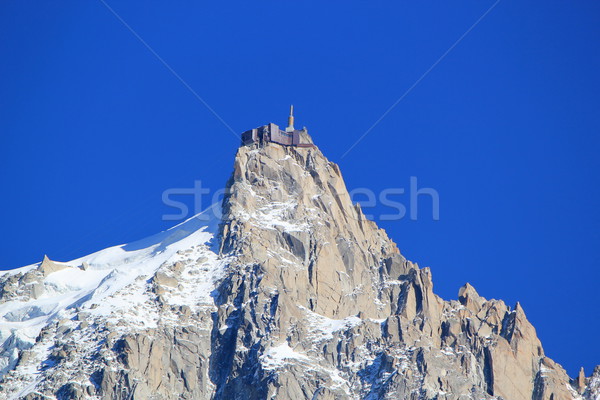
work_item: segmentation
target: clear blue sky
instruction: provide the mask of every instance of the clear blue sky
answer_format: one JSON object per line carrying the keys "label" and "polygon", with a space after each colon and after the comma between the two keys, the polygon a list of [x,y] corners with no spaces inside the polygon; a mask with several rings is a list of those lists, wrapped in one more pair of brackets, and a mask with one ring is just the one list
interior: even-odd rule
{"label": "clear blue sky", "polygon": [[[284,124],[289,103],[296,105],[298,126],[307,125],[317,144],[331,160],[340,164],[349,188],[367,187],[377,191],[390,187],[408,188],[410,175],[418,177],[420,186],[433,187],[440,193],[440,221],[423,212],[418,220],[380,221],[408,258],[432,269],[437,292],[446,299],[455,298],[460,285],[470,281],[484,297],[504,299],[510,305],[520,301],[542,340],[548,355],[564,365],[572,376],[582,364],[588,373],[600,360],[599,242],[600,210],[600,1],[502,1],[345,157],[344,152],[488,10],[494,1],[359,2],[355,1],[167,2],[131,2],[107,0],[109,4],[237,133],[271,121]],[[37,262],[47,253],[52,259],[67,260],[113,245],[137,239],[169,227],[160,217],[173,211],[160,201],[165,188],[191,187],[196,179],[213,191],[223,186],[230,173],[238,139],[98,0],[61,2],[3,1],[0,5],[0,174],[2,226],[0,269],[7,269]]]}

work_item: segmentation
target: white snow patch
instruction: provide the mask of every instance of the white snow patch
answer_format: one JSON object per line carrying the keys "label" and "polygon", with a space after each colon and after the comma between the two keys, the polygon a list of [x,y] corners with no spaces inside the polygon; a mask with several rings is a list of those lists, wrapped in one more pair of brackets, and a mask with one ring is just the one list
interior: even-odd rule
{"label": "white snow patch", "polygon": [[343,319],[332,319],[316,313],[302,306],[299,306],[306,314],[309,326],[313,332],[312,339],[331,339],[334,333],[343,330],[347,330],[362,324],[362,320],[356,316],[350,316]]}
{"label": "white snow patch", "polygon": [[263,368],[267,370],[273,370],[281,368],[290,362],[308,362],[309,358],[305,355],[294,351],[286,342],[275,347],[269,348],[260,358]]}

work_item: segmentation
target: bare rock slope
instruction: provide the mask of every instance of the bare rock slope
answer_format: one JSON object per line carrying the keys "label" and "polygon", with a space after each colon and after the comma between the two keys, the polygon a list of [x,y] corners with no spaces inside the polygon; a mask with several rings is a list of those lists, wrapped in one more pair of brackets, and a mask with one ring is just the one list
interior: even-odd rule
{"label": "bare rock slope", "polygon": [[[140,242],[108,249],[69,263],[55,263],[46,258],[43,263],[10,272],[0,277],[0,366],[2,398],[49,399],[479,399],[532,400],[600,399],[600,368],[590,377],[569,378],[563,368],[548,358],[521,306],[510,307],[500,300],[485,300],[468,283],[459,290],[458,300],[446,301],[434,294],[431,272],[403,258],[395,244],[350,199],[338,166],[326,159],[317,148],[301,148],[262,143],[239,148],[223,205],[221,218],[207,219],[204,213],[170,230]],[[80,275],[79,285],[68,279]]]}

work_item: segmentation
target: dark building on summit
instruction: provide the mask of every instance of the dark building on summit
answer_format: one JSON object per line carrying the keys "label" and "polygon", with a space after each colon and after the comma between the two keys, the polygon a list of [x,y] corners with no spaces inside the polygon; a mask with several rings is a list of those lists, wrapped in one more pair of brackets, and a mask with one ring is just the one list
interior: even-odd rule
{"label": "dark building on summit", "polygon": [[246,145],[254,143],[258,143],[271,142],[286,146],[307,147],[314,147],[306,128],[299,130],[294,128],[293,106],[291,106],[290,113],[288,120],[288,127],[284,130],[280,129],[278,125],[272,123],[246,131],[242,133],[242,145]]}

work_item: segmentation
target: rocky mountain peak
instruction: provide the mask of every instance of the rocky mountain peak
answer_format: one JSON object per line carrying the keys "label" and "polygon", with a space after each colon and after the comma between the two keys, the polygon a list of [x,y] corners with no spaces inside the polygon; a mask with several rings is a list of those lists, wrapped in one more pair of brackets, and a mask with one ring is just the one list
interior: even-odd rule
{"label": "rocky mountain peak", "polygon": [[[372,221],[368,221],[357,206],[352,203],[338,166],[325,158],[317,147],[303,148],[266,143],[240,147],[235,158],[233,173],[227,187],[229,195],[226,199],[224,206],[228,220],[245,218],[244,210],[257,211],[253,221],[264,227],[263,221],[269,221],[277,224],[277,216],[280,221],[298,221],[299,225],[291,230],[299,231],[318,226],[313,222],[318,220],[317,215],[324,218],[336,228],[351,236],[357,231],[366,235],[376,232],[381,232]],[[385,235],[384,240],[395,247]],[[279,228],[285,227],[279,223]]]}
{"label": "rocky mountain peak", "polygon": [[46,258],[40,263],[0,276],[0,364],[2,368],[1,396],[28,399],[393,399],[478,399],[531,400],[596,399],[600,392],[600,368],[590,377],[569,378],[561,366],[546,357],[535,331],[519,303],[512,309],[500,300],[486,300],[469,283],[459,289],[458,300],[443,300],[434,293],[431,269],[419,267],[402,256],[394,242],[352,203],[338,166],[328,161],[304,131],[294,131],[305,146],[286,145],[260,140],[239,147],[223,204],[217,204],[223,218],[206,221],[198,215],[169,230],[135,243],[107,249],[63,264]]}

